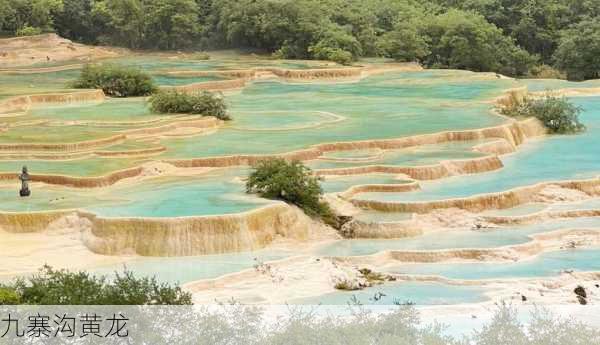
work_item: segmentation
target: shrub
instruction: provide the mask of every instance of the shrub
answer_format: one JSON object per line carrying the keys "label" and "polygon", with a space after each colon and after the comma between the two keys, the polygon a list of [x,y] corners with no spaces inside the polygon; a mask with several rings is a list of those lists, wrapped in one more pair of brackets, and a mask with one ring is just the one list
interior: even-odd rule
{"label": "shrub", "polygon": [[562,134],[576,133],[585,130],[585,126],[579,121],[579,116],[581,109],[570,102],[564,97],[558,97],[548,93],[539,98],[534,98],[527,96],[519,98],[515,96],[510,97],[510,101],[504,103],[500,111],[504,114],[510,116],[516,116],[535,117],[539,119],[551,133]]}
{"label": "shrub", "polygon": [[528,77],[540,79],[566,79],[566,74],[548,65],[544,64],[532,67],[529,72]]}
{"label": "shrub", "polygon": [[309,50],[313,55],[316,59],[332,61],[342,65],[351,65],[353,61],[353,57],[351,53],[340,48],[333,47],[329,47],[318,45],[315,46],[311,47],[310,46]]}
{"label": "shrub", "polygon": [[92,65],[87,64],[83,69],[79,78],[74,82],[73,87],[76,88],[102,89],[104,93],[110,96],[117,97],[148,96],[155,91],[156,87],[151,77],[147,74],[137,69],[112,64]]}
{"label": "shrub", "polygon": [[347,280],[341,280],[337,282],[336,282],[334,286],[334,288],[338,290],[351,291],[359,290],[360,288],[357,284],[353,284],[353,283]]}
{"label": "shrub", "polygon": [[43,31],[39,28],[30,26],[26,26],[22,28],[17,30],[16,32],[16,36],[29,36],[40,35],[42,32]]}
{"label": "shrub", "polygon": [[194,60],[210,60],[210,56],[208,53],[202,52],[198,52],[193,54],[189,57]]}
{"label": "shrub", "polygon": [[[191,304],[191,294],[182,291],[180,287],[172,287],[168,284],[159,283],[155,278],[137,278],[131,271],[125,271],[109,281],[106,277],[102,276],[97,277],[86,272],[71,272],[64,270],[55,270],[48,266],[44,266],[39,273],[28,278],[18,280],[11,286],[7,287],[8,296],[12,296],[15,303],[38,305],[187,305]],[[17,295],[17,299],[15,300],[11,292]],[[0,289],[0,302],[2,297],[2,289]]]}
{"label": "shrub", "polygon": [[226,104],[222,96],[206,91],[193,94],[189,94],[184,92],[172,91],[161,91],[156,93],[150,98],[151,108],[153,111],[163,113],[181,113],[198,114],[206,116],[214,116],[223,120],[230,120],[226,110]]}
{"label": "shrub", "polygon": [[0,286],[0,305],[15,305],[20,304],[20,297],[16,290],[12,288]]}
{"label": "shrub", "polygon": [[298,161],[287,162],[285,159],[271,159],[261,161],[255,166],[246,183],[246,188],[248,193],[256,193],[265,198],[282,200],[300,207],[307,215],[320,218],[326,223],[333,226],[336,222],[337,217],[335,216],[327,203],[321,200],[323,192],[319,182],[318,178],[313,175],[311,170]]}

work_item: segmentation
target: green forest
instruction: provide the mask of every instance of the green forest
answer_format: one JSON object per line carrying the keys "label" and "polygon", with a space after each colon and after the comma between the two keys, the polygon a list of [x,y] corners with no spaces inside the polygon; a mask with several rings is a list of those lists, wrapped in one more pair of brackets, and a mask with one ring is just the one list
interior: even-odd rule
{"label": "green forest", "polygon": [[52,32],[81,43],[120,46],[135,49],[170,50],[186,50],[240,48],[260,50],[281,58],[330,60],[349,65],[361,57],[386,57],[401,61],[416,61],[428,67],[466,69],[476,71],[491,71],[507,75],[578,80],[600,78],[600,0],[287,0],[0,0],[0,27],[4,36],[20,36]]}

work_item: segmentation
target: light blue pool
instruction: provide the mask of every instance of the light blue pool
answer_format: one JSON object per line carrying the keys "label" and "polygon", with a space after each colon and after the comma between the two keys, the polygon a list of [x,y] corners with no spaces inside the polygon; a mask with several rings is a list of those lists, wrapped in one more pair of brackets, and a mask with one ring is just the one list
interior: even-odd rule
{"label": "light blue pool", "polygon": [[569,135],[551,136],[543,139],[531,140],[519,148],[518,152],[503,158],[505,167],[498,171],[480,174],[454,177],[430,182],[421,182],[422,190],[408,193],[366,193],[355,196],[356,198],[389,201],[421,201],[471,196],[475,194],[503,191],[509,189],[545,181],[591,178],[600,174],[600,147],[597,143],[600,132],[600,97],[571,98],[572,100],[584,109],[580,119],[587,127],[587,131],[577,135]]}
{"label": "light blue pool", "polygon": [[198,280],[215,278],[227,274],[249,269],[264,262],[278,260],[291,256],[293,254],[285,251],[265,250],[215,255],[184,257],[175,257],[153,258],[147,257],[141,258],[137,258],[124,264],[119,264],[99,267],[89,270],[91,273],[111,275],[116,272],[121,274],[124,269],[130,270],[138,276],[156,276],[159,281],[175,284],[183,284]]}
{"label": "light blue pool", "polygon": [[542,223],[486,229],[484,231],[460,230],[437,232],[416,237],[397,239],[359,239],[341,240],[318,250],[318,255],[331,256],[356,256],[374,254],[386,250],[432,250],[462,248],[492,248],[523,243],[531,241],[529,235],[563,229],[588,229],[592,228],[600,230],[600,217],[591,217],[589,218],[580,218],[557,220]]}
{"label": "light blue pool", "polygon": [[[305,83],[255,82],[240,91],[226,96],[233,122],[213,135],[193,138],[162,140],[169,150],[162,156],[166,158],[182,158],[226,155],[288,152],[319,143],[345,141],[392,138],[447,130],[477,128],[501,124],[504,120],[490,113],[490,104],[483,102],[500,94],[503,90],[516,85],[515,81],[479,79],[468,73],[455,72],[448,82],[447,73],[441,72],[439,76],[433,77],[416,84],[406,77],[406,73],[392,73],[370,77],[354,83]],[[244,117],[259,113],[269,114],[274,112],[303,113],[309,115],[316,112],[329,113],[344,117],[343,121],[292,131],[268,131],[264,132],[244,131],[236,128],[249,126]],[[421,77],[420,73],[408,73],[417,79]],[[267,119],[277,119],[270,115]]]}
{"label": "light blue pool", "polygon": [[8,186],[0,188],[1,205],[0,211],[27,212],[81,208],[101,216],[110,217],[172,217],[214,215],[237,213],[252,210],[271,203],[272,201],[245,194],[245,185],[236,178],[243,175],[244,171],[232,169],[228,170],[219,170],[200,176],[182,176],[160,177],[145,180],[135,185],[117,185],[93,191],[55,186],[47,186],[38,189],[33,185],[31,197],[19,198],[17,188]]}
{"label": "light blue pool", "polygon": [[535,258],[514,263],[473,263],[433,264],[408,264],[396,266],[385,270],[394,273],[424,275],[438,275],[453,279],[477,280],[482,279],[521,278],[543,277],[556,276],[565,270],[584,271],[600,271],[600,247],[571,250],[567,250],[544,253]]}
{"label": "light blue pool", "polygon": [[[408,302],[420,305],[444,305],[481,302],[487,299],[484,294],[484,289],[474,287],[454,286],[432,283],[408,282],[400,282],[396,283],[388,283],[358,291],[338,291],[320,296],[287,301],[291,304],[315,305],[317,304],[330,305],[346,305],[355,301],[365,305],[391,305],[395,303],[404,303]],[[377,301],[375,295],[384,294]]]}

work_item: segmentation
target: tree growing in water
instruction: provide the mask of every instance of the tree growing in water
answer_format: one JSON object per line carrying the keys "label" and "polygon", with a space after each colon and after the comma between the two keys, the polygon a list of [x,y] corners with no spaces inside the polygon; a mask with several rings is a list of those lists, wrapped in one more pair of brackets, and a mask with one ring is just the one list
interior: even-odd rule
{"label": "tree growing in water", "polygon": [[198,114],[206,116],[214,116],[222,120],[230,120],[227,110],[226,104],[223,98],[217,94],[206,91],[191,94],[175,91],[161,91],[154,94],[149,100],[153,111],[163,113],[179,113]]}
{"label": "tree growing in water", "polygon": [[147,96],[154,92],[157,88],[149,75],[137,69],[113,64],[92,65],[88,64],[83,69],[79,77],[73,84],[73,88],[102,89],[105,94],[110,96],[117,97]]}
{"label": "tree growing in water", "polygon": [[276,159],[262,160],[255,166],[246,183],[246,189],[248,193],[256,193],[265,198],[281,200],[299,207],[308,215],[312,217],[317,217],[323,220],[327,224],[337,227],[338,221],[330,207],[327,203],[321,200],[323,192],[318,179],[309,168],[304,165],[299,161],[295,161],[289,162],[283,159],[278,158]]}
{"label": "tree growing in water", "polygon": [[565,97],[559,97],[547,92],[544,96],[535,98],[529,96],[519,97],[512,93],[507,102],[501,106],[500,111],[502,114],[514,117],[522,116],[525,117],[537,117],[551,133],[558,134],[568,134],[577,133],[585,130],[585,125],[580,122],[579,115],[581,112],[581,108],[573,104]]}

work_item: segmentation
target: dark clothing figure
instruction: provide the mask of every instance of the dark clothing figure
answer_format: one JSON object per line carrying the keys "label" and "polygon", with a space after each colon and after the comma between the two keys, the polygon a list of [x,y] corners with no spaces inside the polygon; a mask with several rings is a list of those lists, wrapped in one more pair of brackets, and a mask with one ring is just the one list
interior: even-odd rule
{"label": "dark clothing figure", "polygon": [[21,179],[22,186],[20,191],[20,195],[21,197],[25,197],[30,196],[31,192],[30,192],[28,184],[30,179],[26,166],[23,166],[22,171],[22,172],[19,176],[20,181]]}

